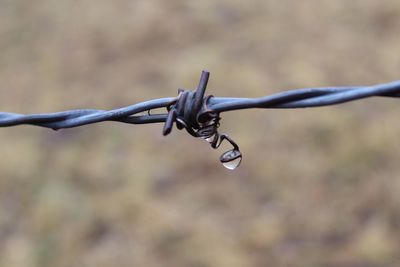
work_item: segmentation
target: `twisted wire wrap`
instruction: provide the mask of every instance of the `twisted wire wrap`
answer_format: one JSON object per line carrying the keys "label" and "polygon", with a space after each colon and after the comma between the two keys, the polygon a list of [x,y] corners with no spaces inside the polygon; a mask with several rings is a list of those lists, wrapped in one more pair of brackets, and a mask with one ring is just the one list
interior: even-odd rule
{"label": "twisted wire wrap", "polygon": [[[203,138],[209,142],[212,148],[217,149],[225,139],[232,145],[232,149],[225,152],[220,156],[220,161],[226,168],[233,170],[240,164],[242,157],[239,147],[228,135],[218,133],[221,112],[251,108],[300,108],[326,106],[352,101],[374,96],[400,98],[400,81],[372,86],[348,87],[310,88],[293,90],[259,98],[235,98],[206,96],[205,92],[209,78],[209,73],[203,70],[198,87],[195,91],[179,89],[177,97],[156,99],[109,111],[90,109],[73,110],[54,113],[25,115],[13,113],[0,112],[0,127],[6,127],[26,124],[50,128],[55,130],[80,126],[105,121],[115,121],[133,124],[164,123],[163,134],[168,135],[171,131],[175,122],[178,129],[186,129],[191,136]],[[156,114],[151,114],[151,109],[166,108],[168,113]],[[139,114],[148,111],[145,115]]]}
{"label": "twisted wire wrap", "polygon": [[219,114],[213,111],[208,108],[208,101],[213,96],[205,96],[205,92],[209,78],[209,73],[204,71],[203,70],[197,90],[193,91],[179,89],[177,99],[171,106],[167,107],[168,113],[163,130],[163,134],[168,135],[171,131],[175,121],[179,130],[185,128],[189,134],[195,137],[202,137],[206,138],[216,134],[220,119]]}
{"label": "twisted wire wrap", "polygon": [[165,121],[165,115],[161,114],[154,115],[134,116],[135,114],[157,108],[164,107],[174,100],[174,98],[164,98],[144,102],[119,109],[107,111],[103,110],[89,109],[73,110],[54,113],[25,115],[13,113],[0,112],[0,127],[15,126],[25,124],[33,125],[50,128],[57,130],[61,128],[70,128],[105,121],[116,121],[133,124],[140,124],[160,122]]}
{"label": "twisted wire wrap", "polygon": [[[234,110],[253,108],[301,108],[333,105],[374,96],[400,98],[400,81],[370,86],[313,88],[297,89],[259,98],[243,98],[221,97],[204,96],[209,74],[208,72],[203,72],[199,86],[196,91],[189,91],[181,90],[178,97],[156,99],[113,110],[103,110],[89,109],[73,110],[54,113],[25,115],[13,113],[0,112],[0,127],[6,127],[27,124],[55,129],[68,128],[106,121],[114,121],[132,124],[165,123],[164,134],[172,129],[172,123],[176,121],[178,128],[186,128],[191,135],[198,136],[197,131],[210,121],[219,117],[219,113]],[[164,107],[168,109],[168,113],[158,114],[151,114],[150,110]],[[145,111],[149,112],[145,115],[136,115]],[[176,111],[171,113],[171,109]]]}

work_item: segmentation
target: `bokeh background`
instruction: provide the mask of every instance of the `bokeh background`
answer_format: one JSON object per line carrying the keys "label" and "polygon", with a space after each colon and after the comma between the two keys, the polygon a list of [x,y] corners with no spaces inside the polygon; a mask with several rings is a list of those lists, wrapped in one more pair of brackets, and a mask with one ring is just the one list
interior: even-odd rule
{"label": "bokeh background", "polygon": [[[244,266],[365,266],[400,266],[400,104],[396,99],[375,98],[332,107],[296,110],[249,110],[224,114],[220,131],[229,133],[239,144],[244,155],[242,165],[234,172],[223,169],[218,160],[221,151],[214,151],[203,141],[176,130],[165,139],[161,133],[162,125],[135,126],[109,122],[55,132],[37,127],[25,126],[0,129],[0,267],[139,266],[239,267]],[[48,0],[0,0],[0,110],[21,113],[39,113],[81,108],[111,109],[154,98],[175,96],[179,87],[196,88],[201,69],[211,70],[209,92],[217,96],[258,97],[289,89],[317,86],[366,85],[400,79],[400,2],[396,0],[286,0],[210,1]]]}

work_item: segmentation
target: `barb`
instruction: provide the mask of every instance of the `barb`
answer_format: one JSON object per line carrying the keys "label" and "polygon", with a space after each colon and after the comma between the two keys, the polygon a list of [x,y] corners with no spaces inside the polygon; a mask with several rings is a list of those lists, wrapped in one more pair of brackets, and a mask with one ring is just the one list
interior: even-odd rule
{"label": "barb", "polygon": [[[240,164],[242,157],[238,146],[228,135],[218,133],[221,118],[219,113],[236,110],[254,108],[273,108],[280,109],[316,107],[334,105],[375,96],[382,97],[400,98],[400,81],[396,81],[372,86],[340,87],[309,88],[293,90],[259,98],[248,98],[214,97],[205,93],[209,78],[209,72],[203,71],[197,89],[194,91],[179,89],[177,97],[164,98],[156,99],[113,110],[103,110],[89,109],[73,110],[54,113],[25,115],[13,113],[0,112],[0,127],[16,126],[26,124],[50,128],[56,130],[64,128],[69,128],[106,121],[114,121],[133,124],[164,123],[163,134],[167,135],[171,132],[174,122],[178,129],[186,129],[189,134],[195,137],[205,139],[210,143],[212,148],[217,149],[225,139],[234,147],[222,154],[219,160],[229,169],[234,169]],[[151,109],[166,108],[168,112],[161,114],[151,114]],[[147,111],[146,115],[140,114]]]}

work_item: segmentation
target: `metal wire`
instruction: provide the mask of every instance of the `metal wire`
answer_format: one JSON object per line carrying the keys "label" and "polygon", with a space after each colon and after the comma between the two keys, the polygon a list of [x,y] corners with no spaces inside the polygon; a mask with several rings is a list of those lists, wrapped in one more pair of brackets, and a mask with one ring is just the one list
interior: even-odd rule
{"label": "metal wire", "polygon": [[[102,110],[90,109],[72,110],[54,113],[25,115],[14,113],[0,112],[0,127],[6,127],[26,124],[50,128],[56,130],[63,128],[71,128],[106,121],[115,121],[132,124],[164,123],[163,135],[169,134],[175,122],[178,129],[186,129],[191,136],[199,137],[209,140],[213,148],[217,148],[224,139],[228,140],[234,147],[233,152],[224,158],[220,158],[221,162],[231,159],[233,154],[235,159],[239,150],[238,146],[226,135],[219,135],[218,130],[220,118],[220,113],[235,110],[254,108],[279,109],[317,107],[339,104],[375,96],[400,98],[400,81],[370,86],[342,87],[309,88],[293,90],[259,98],[240,98],[204,96],[209,77],[209,72],[203,70],[197,90],[193,91],[179,89],[177,97],[164,98],[156,99],[113,110]],[[152,109],[166,108],[168,112],[161,114],[151,114]],[[148,113],[143,115],[143,111]]]}

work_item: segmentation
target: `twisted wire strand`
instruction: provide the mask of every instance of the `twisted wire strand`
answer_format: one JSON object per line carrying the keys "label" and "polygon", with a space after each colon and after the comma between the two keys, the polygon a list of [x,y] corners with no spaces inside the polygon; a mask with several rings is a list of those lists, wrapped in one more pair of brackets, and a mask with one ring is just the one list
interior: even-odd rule
{"label": "twisted wire strand", "polygon": [[172,102],[176,98],[162,98],[144,102],[129,106],[113,110],[105,111],[107,110],[86,109],[74,110],[52,113],[24,115],[23,114],[0,112],[0,127],[16,126],[19,125],[27,124],[50,128],[56,130],[62,128],[70,128],[95,123],[106,121],[116,121],[133,124],[141,124],[159,122],[165,121],[165,114],[134,116],[132,115],[158,108],[165,107]]}
{"label": "twisted wire strand", "polygon": [[[74,127],[106,121],[114,121],[132,124],[164,123],[163,134],[168,135],[172,129],[175,122],[177,129],[186,129],[190,135],[204,139],[209,142],[213,149],[217,149],[225,139],[233,147],[221,155],[219,160],[227,168],[232,170],[239,166],[243,156],[238,146],[227,134],[220,134],[218,130],[220,123],[220,113],[235,110],[254,108],[270,109],[275,108],[280,109],[297,108],[318,107],[339,104],[371,97],[385,97],[400,98],[400,81],[393,82],[371,86],[344,87],[307,88],[283,92],[259,98],[214,97],[205,93],[209,77],[209,72],[203,71],[197,89],[193,91],[178,89],[178,97],[163,98],[146,101],[129,106],[113,110],[82,109],[51,113],[25,115],[14,113],[0,112],[0,127],[16,126],[25,124],[51,128],[55,130]],[[167,113],[151,114],[152,109],[166,108]]]}
{"label": "twisted wire strand", "polygon": [[218,112],[224,112],[234,110],[252,108],[302,108],[328,106],[362,99],[375,96],[380,97],[387,97],[400,98],[400,80],[388,83],[371,86],[346,87],[307,88],[288,91],[279,93],[269,96],[258,98],[223,98],[211,99],[211,103],[210,108]]}
{"label": "twisted wire strand", "polygon": [[[371,86],[343,87],[307,88],[287,91],[259,98],[208,97],[204,97],[205,88],[200,88],[201,92],[192,92],[192,100],[183,104],[182,110],[187,115],[191,109],[190,119],[186,115],[186,119],[194,120],[198,113],[211,112],[217,113],[243,109],[256,108],[276,108],[280,109],[316,107],[332,105],[353,101],[375,96],[380,97],[385,97],[400,98],[400,81],[393,82]],[[179,97],[162,98],[146,101],[129,106],[113,110],[82,109],[51,113],[25,115],[16,113],[0,112],[0,127],[16,126],[25,124],[51,128],[55,130],[63,128],[68,128],[106,121],[114,121],[132,124],[163,123],[167,121],[168,113],[160,114],[151,114],[150,111],[157,108],[167,108],[180,101]],[[139,115],[137,114],[148,111],[147,115]],[[207,103],[200,103],[207,98]]]}

